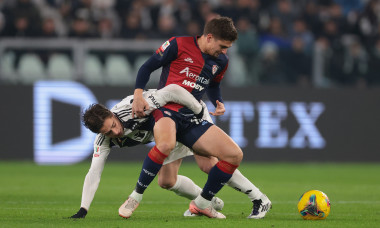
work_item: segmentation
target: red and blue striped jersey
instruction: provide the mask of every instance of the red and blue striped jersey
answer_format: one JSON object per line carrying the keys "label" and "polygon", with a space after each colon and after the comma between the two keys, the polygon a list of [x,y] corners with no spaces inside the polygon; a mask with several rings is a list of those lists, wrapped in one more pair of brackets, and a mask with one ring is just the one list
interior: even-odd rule
{"label": "red and blue striped jersey", "polygon": [[[162,71],[159,82],[158,89],[162,88],[170,84],[177,84],[189,91],[197,100],[200,100],[206,92],[211,102],[215,105],[217,100],[223,102],[220,91],[220,83],[228,66],[228,58],[225,54],[221,54],[216,58],[207,54],[202,53],[197,43],[197,37],[173,37],[168,40],[143,64],[138,73],[136,81],[136,88],[140,88],[144,89],[150,77],[150,74],[155,70],[162,67]],[[185,112],[186,108],[183,109],[183,106],[175,104],[167,104],[165,107],[178,112],[180,108]]]}

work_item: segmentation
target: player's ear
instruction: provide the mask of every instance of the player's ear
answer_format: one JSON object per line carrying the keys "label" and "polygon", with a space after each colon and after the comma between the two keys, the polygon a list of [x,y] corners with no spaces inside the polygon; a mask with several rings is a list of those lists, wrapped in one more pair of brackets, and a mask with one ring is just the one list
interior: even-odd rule
{"label": "player's ear", "polygon": [[208,43],[210,43],[213,37],[213,35],[209,33],[208,35],[207,33],[206,39]]}

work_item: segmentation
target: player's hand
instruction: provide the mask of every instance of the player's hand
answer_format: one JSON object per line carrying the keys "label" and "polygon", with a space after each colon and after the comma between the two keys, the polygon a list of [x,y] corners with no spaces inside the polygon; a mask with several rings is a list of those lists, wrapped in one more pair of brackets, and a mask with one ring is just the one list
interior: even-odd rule
{"label": "player's hand", "polygon": [[81,207],[77,213],[70,217],[71,218],[85,218],[85,217],[87,214],[87,210],[85,208]]}
{"label": "player's hand", "polygon": [[225,112],[225,108],[223,103],[218,101],[219,100],[216,100],[216,104],[217,104],[215,111],[216,112],[209,112],[211,115],[216,116],[220,116],[224,114]]}
{"label": "player's hand", "polygon": [[142,94],[143,90],[141,89],[136,89],[135,91],[133,100],[132,105],[132,118],[136,118],[136,117],[140,118],[146,116],[146,115],[144,111],[149,109],[149,105],[147,101],[143,98]]}

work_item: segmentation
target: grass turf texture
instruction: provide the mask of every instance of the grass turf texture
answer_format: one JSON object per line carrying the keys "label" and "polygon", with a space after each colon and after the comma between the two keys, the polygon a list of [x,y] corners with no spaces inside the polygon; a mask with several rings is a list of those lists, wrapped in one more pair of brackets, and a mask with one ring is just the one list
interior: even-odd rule
{"label": "grass turf texture", "polygon": [[[224,200],[225,206],[222,212],[227,216],[226,220],[209,219],[203,216],[194,218],[185,218],[181,215],[188,207],[189,201],[169,191],[161,189],[155,180],[145,193],[143,201],[130,219],[124,219],[118,216],[118,208],[125,200],[134,187],[141,167],[141,163],[110,163],[106,164],[100,185],[90,210],[86,218],[74,220],[65,218],[77,212],[80,206],[82,187],[83,181],[89,167],[89,162],[68,166],[38,166],[30,162],[0,162],[0,227],[212,227],[319,227],[380,227],[380,171],[379,164],[363,164],[277,163],[242,163],[240,171],[272,199],[273,208],[263,220],[250,220],[245,218],[251,211],[252,205],[246,196],[226,186],[217,195]],[[331,212],[327,220],[317,221],[304,221],[298,213],[297,208],[298,199],[304,191],[315,189],[323,191],[329,196],[331,203]],[[194,163],[183,163],[179,173],[190,177],[203,188],[207,176],[200,171]]]}

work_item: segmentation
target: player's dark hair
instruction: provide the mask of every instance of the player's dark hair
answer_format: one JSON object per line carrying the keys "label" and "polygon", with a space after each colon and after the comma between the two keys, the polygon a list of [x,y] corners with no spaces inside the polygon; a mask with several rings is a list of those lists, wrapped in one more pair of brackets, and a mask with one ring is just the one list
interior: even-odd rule
{"label": "player's dark hair", "polygon": [[227,17],[218,17],[213,19],[206,23],[203,33],[204,35],[211,34],[217,39],[219,40],[234,41],[238,38],[238,34],[233,22],[231,18]]}
{"label": "player's dark hair", "polygon": [[103,105],[99,104],[91,104],[82,114],[82,122],[85,127],[89,129],[93,132],[95,133],[99,133],[101,128],[103,127],[104,121],[106,119],[113,116],[113,113]]}

